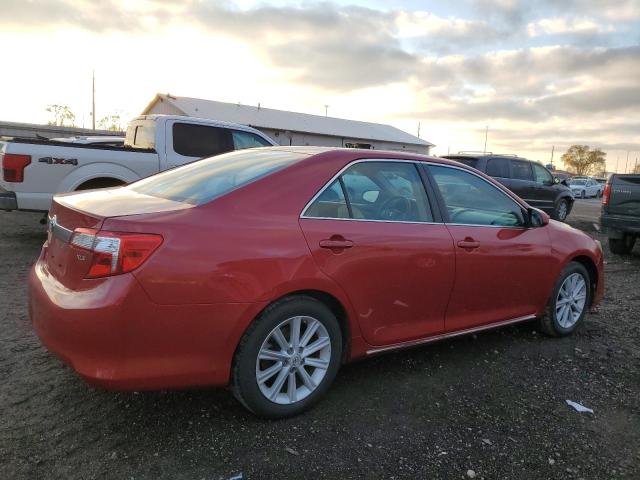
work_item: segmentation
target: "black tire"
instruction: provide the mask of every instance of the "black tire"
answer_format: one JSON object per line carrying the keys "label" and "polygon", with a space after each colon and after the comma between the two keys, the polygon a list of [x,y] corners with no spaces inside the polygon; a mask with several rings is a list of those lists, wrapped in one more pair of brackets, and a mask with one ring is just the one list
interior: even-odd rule
{"label": "black tire", "polygon": [[[235,354],[232,372],[231,388],[234,395],[248,410],[260,417],[272,419],[289,417],[302,413],[318,401],[328,389],[333,381],[341,364],[343,340],[340,326],[335,316],[327,306],[315,298],[304,295],[285,297],[285,298],[271,305],[257,318],[244,335]],[[319,321],[325,328],[330,339],[331,351],[329,364],[324,377],[313,391],[300,401],[288,404],[278,404],[268,399],[261,391],[256,378],[256,362],[263,343],[275,328],[284,321],[297,316],[308,316]]]}
{"label": "black tire", "polygon": [[121,186],[125,185],[125,182],[117,179],[111,178],[96,178],[87,181],[77,187],[75,191],[80,191],[93,189],[106,188]]}
{"label": "black tire", "polygon": [[[539,320],[539,327],[542,332],[550,336],[557,337],[569,335],[575,331],[583,321],[587,311],[591,303],[591,281],[589,273],[583,265],[577,262],[572,262],[564,268],[558,279],[547,304],[544,315]],[[560,289],[566,278],[575,273],[581,274],[587,286],[586,291],[585,305],[579,318],[574,324],[567,328],[563,327],[559,322],[556,316],[556,303]]]}
{"label": "black tire", "polygon": [[636,238],[635,236],[626,234],[620,239],[609,238],[609,249],[612,253],[620,255],[624,255],[628,254],[632,251],[635,244]]}
{"label": "black tire", "polygon": [[553,212],[552,219],[563,222],[565,221],[568,215],[570,206],[568,200],[562,197],[557,203],[555,208]]}
{"label": "black tire", "polygon": [[603,194],[604,193],[600,190],[598,190],[597,195],[596,197],[599,198],[601,198]]}
{"label": "black tire", "polygon": [[580,197],[581,199],[585,199],[586,197],[586,191],[584,190],[581,191],[581,195]]}

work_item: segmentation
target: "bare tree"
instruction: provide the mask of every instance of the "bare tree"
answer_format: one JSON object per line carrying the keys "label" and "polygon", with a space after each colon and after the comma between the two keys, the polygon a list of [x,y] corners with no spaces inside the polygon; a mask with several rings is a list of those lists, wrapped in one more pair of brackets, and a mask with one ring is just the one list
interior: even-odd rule
{"label": "bare tree", "polygon": [[591,150],[589,146],[585,145],[573,145],[562,155],[561,159],[570,171],[580,176],[587,175],[603,170],[606,166],[606,153],[598,149]]}
{"label": "bare tree", "polygon": [[120,115],[116,114],[112,114],[104,117],[98,121],[98,125],[101,129],[105,130],[118,131],[122,131],[121,119]]}
{"label": "bare tree", "polygon": [[65,126],[65,123],[68,122],[68,126],[75,126],[75,115],[68,106],[55,104],[46,106],[46,111],[53,115],[53,120],[49,121],[48,124],[58,126]]}

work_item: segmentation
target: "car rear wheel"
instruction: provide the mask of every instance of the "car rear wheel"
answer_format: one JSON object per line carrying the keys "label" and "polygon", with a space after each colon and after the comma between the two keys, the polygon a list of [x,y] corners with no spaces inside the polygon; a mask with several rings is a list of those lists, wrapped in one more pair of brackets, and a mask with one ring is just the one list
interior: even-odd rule
{"label": "car rear wheel", "polygon": [[553,219],[564,222],[568,214],[569,209],[569,205],[567,199],[560,199],[557,204],[554,212]]}
{"label": "car rear wheel", "polygon": [[257,319],[245,334],[237,350],[233,366],[232,390],[237,399],[248,409],[258,416],[269,418],[281,418],[299,414],[314,404],[327,390],[337,374],[342,356],[342,335],[338,321],[329,308],[316,299],[306,296],[295,296],[286,298],[268,307]]}
{"label": "car rear wheel", "polygon": [[622,239],[609,238],[609,248],[611,252],[615,254],[622,255],[629,254],[632,250],[635,244],[636,238],[632,235],[624,235]]}
{"label": "car rear wheel", "polygon": [[591,296],[590,275],[582,264],[572,261],[562,272],[557,281],[549,301],[544,315],[540,320],[540,329],[545,333],[551,336],[563,336],[572,333],[580,324],[583,320],[590,303]]}

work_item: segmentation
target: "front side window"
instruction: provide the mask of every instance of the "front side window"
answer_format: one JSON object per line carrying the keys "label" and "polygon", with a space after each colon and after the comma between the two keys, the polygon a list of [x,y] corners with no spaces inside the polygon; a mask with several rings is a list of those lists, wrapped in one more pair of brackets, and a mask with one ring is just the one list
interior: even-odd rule
{"label": "front side window", "polygon": [[204,125],[181,123],[175,123],[172,128],[173,138],[173,148],[176,153],[185,156],[198,158],[202,158],[229,152],[234,150],[230,132],[228,129]]}
{"label": "front side window", "polygon": [[518,160],[511,160],[511,171],[513,179],[524,180],[533,180],[531,166],[530,162],[526,161]]}
{"label": "front side window", "polygon": [[533,163],[532,165],[534,173],[536,183],[547,185],[553,185],[553,178],[550,172],[546,168],[539,164]]}
{"label": "front side window", "polygon": [[232,136],[234,147],[237,150],[251,148],[270,146],[271,144],[261,137],[253,133],[235,130],[232,130]]}
{"label": "front side window", "polygon": [[429,169],[441,193],[448,212],[449,223],[471,225],[514,226],[524,226],[524,219],[521,206],[500,189],[481,178],[463,170],[448,167],[429,165]]}
{"label": "front side window", "polygon": [[[416,166],[410,162],[360,162],[351,166],[319,195],[302,215],[307,217],[344,218],[345,207],[349,218],[368,220],[416,222],[433,222],[433,217],[426,193]],[[320,214],[326,212],[328,208],[334,209],[332,215]],[[343,186],[345,190],[340,196],[339,191]],[[327,207],[330,202],[339,206]]]}

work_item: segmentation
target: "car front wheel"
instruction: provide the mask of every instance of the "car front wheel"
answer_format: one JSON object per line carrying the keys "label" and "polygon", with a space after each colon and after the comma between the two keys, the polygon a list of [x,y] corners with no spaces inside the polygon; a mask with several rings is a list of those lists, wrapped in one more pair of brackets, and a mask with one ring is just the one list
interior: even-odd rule
{"label": "car front wheel", "polygon": [[560,274],[548,303],[544,316],[540,320],[540,329],[545,333],[551,336],[562,336],[570,334],[578,327],[585,317],[591,298],[590,278],[586,269],[581,263],[571,262]]}
{"label": "car front wheel", "polygon": [[293,296],[279,301],[267,308],[255,321],[245,334],[236,353],[232,375],[232,390],[237,399],[248,409],[256,415],[267,418],[282,418],[299,414],[315,403],[327,390],[337,374],[342,356],[342,338],[340,326],[335,316],[328,307],[314,298],[306,296]]}
{"label": "car front wheel", "polygon": [[564,222],[565,221],[569,211],[569,202],[565,199],[560,199],[557,204],[554,212],[553,219]]}

